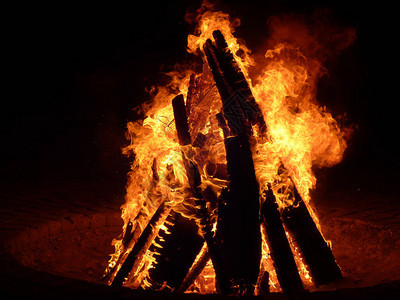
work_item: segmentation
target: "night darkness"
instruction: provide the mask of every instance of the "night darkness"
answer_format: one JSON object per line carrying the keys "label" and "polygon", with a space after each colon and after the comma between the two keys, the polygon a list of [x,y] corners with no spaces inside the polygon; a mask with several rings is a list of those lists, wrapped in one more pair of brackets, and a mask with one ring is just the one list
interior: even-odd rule
{"label": "night darkness", "polygon": [[[146,98],[145,88],[155,84],[160,70],[166,70],[175,63],[190,58],[186,51],[186,37],[194,29],[184,21],[185,11],[198,8],[201,1],[145,1],[138,7],[110,6],[51,5],[41,6],[37,4],[10,9],[5,46],[8,55],[2,57],[6,64],[6,88],[10,93],[3,93],[1,127],[2,144],[0,152],[3,184],[12,181],[32,182],[52,180],[75,180],[116,181],[124,184],[129,161],[122,156],[120,149],[125,143],[124,132],[127,121],[135,117],[132,109]],[[390,87],[387,61],[391,54],[385,51],[385,47],[390,49],[394,42],[388,43],[388,37],[392,38],[387,13],[392,9],[386,5],[379,9],[370,2],[341,4],[336,1],[273,1],[221,1],[231,8],[242,21],[242,25],[237,31],[238,36],[249,41],[250,48],[267,33],[266,23],[269,16],[285,13],[310,13],[317,8],[328,7],[339,24],[357,28],[357,41],[328,66],[332,74],[321,83],[321,95],[325,95],[325,104],[334,112],[347,113],[348,123],[356,124],[356,130],[343,164],[333,172],[343,173],[350,169],[366,170],[374,167],[379,174],[389,174],[390,182],[396,182],[399,156],[395,140],[397,136],[396,100]]]}

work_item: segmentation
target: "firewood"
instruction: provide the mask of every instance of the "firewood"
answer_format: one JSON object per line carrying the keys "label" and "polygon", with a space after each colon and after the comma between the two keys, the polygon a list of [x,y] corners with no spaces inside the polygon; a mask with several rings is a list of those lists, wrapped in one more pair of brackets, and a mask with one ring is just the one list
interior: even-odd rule
{"label": "firewood", "polygon": [[122,243],[124,247],[124,249],[127,245],[132,239],[133,235],[132,234],[133,224],[129,219],[129,221],[125,230],[125,233],[122,240]]}
{"label": "firewood", "polygon": [[217,115],[218,122],[224,133],[227,164],[229,179],[229,186],[221,199],[223,204],[219,205],[218,214],[218,223],[217,232],[224,261],[231,284],[236,287],[235,294],[253,294],[259,273],[261,254],[261,238],[259,218],[259,187],[255,176],[254,165],[249,140],[252,133],[251,125],[256,123],[252,113],[248,111],[248,104],[255,100],[250,98],[251,92],[248,86],[246,87],[239,81],[245,78],[230,52],[222,35],[218,30],[214,32],[215,43],[208,39],[203,48],[222,100],[223,116]]}
{"label": "firewood", "polygon": [[268,271],[262,271],[260,275],[259,276],[258,281],[256,287],[256,295],[263,296],[267,295],[270,293],[269,282],[269,275]]}
{"label": "firewood", "polygon": [[282,222],[276,201],[276,199],[270,186],[268,190],[264,192],[265,198],[261,211],[262,223],[266,230],[267,242],[280,285],[284,294],[290,297],[296,298],[304,293],[303,285],[300,277],[298,271]]}
{"label": "firewood", "polygon": [[[220,31],[218,29],[212,33],[216,43],[212,43],[210,40],[206,42],[204,49],[218,88],[222,97],[225,102],[225,106],[229,106],[238,104],[247,121],[252,125],[257,125],[261,133],[266,132],[266,125],[261,110],[256,102],[245,77],[229,49],[224,37]],[[224,114],[229,113],[236,114],[236,107],[233,112],[229,112],[228,108],[224,108]]]}
{"label": "firewood", "polygon": [[184,293],[193,283],[204,269],[210,259],[210,254],[208,250],[207,244],[205,244],[201,250],[199,254],[199,258],[195,261],[194,262],[189,271],[180,285],[176,290],[176,292],[180,293]]}
{"label": "firewood", "polygon": [[249,134],[251,130],[247,123],[246,118],[241,108],[239,103],[233,86],[231,86],[227,79],[224,75],[224,71],[219,60],[218,50],[211,40],[207,40],[204,46],[204,51],[207,57],[207,60],[211,70],[218,89],[220,95],[222,100],[223,108],[223,114],[227,121],[227,124],[230,130],[230,135]]}
{"label": "firewood", "polygon": [[[161,245],[161,248],[154,247],[153,251],[157,253],[157,262],[149,272],[152,288],[158,290],[162,289],[171,291],[177,289],[181,284],[188,273],[197,255],[200,251],[204,243],[203,239],[198,233],[198,227],[194,220],[187,219],[179,213],[169,215],[166,223],[172,224],[167,233],[163,232],[156,238],[156,244]],[[149,251],[153,250],[151,247]]]}
{"label": "firewood", "polygon": [[115,277],[110,280],[112,286],[122,286],[126,278],[130,275],[130,277],[135,276],[136,272],[137,272],[144,255],[149,248],[151,244],[156,236],[158,232],[160,227],[168,216],[171,211],[171,206],[164,202],[157,210],[154,214],[144,230],[143,231],[139,239],[119,269],[116,273]]}
{"label": "firewood", "polygon": [[302,199],[295,186],[294,187],[294,195],[295,199],[293,205],[284,209],[282,215],[285,226],[302,252],[304,259],[310,270],[313,279],[316,285],[326,284],[340,280],[342,277],[341,271],[335,260],[334,256],[330,247],[321,234],[308,210],[306,205]]}
{"label": "firewood", "polygon": [[193,104],[196,91],[196,79],[195,74],[191,74],[190,78],[188,91],[187,95],[186,104],[185,108],[187,116],[189,116],[191,112],[192,106]]}
{"label": "firewood", "polygon": [[191,78],[195,78],[194,81],[190,80],[188,92],[186,100],[186,110],[188,119],[189,127],[189,132],[193,138],[197,136],[204,128],[208,122],[209,118],[210,118],[209,114],[204,112],[210,111],[213,104],[215,98],[218,92],[216,88],[214,90],[215,84],[210,80],[211,71],[207,69],[208,67],[204,69],[202,74],[195,77],[192,76]]}
{"label": "firewood", "polygon": [[226,123],[226,121],[222,114],[223,113],[217,113],[216,116],[218,123],[219,126],[222,130],[224,138],[226,138],[228,137],[230,132],[228,127]]}
{"label": "firewood", "polygon": [[[216,275],[217,289],[223,294],[229,294],[229,282],[225,273],[225,269],[222,263],[222,258],[218,248],[216,246],[212,230],[212,226],[207,208],[206,202],[202,195],[200,186],[201,184],[201,177],[197,165],[193,160],[186,157],[184,151],[182,151],[182,158],[183,158],[190,187],[193,195],[196,199],[196,203],[198,219],[199,230],[207,245]],[[183,96],[179,95],[173,99],[173,106],[176,128],[179,139],[180,145],[183,146],[190,144],[191,139],[187,123],[187,117],[183,99]]]}
{"label": "firewood", "polygon": [[185,106],[184,99],[182,94],[181,94],[177,96],[172,100],[172,104],[174,113],[175,123],[177,130],[179,143],[183,146],[191,143],[191,139],[190,137]]}
{"label": "firewood", "polygon": [[[115,264],[112,268],[107,268],[101,280],[101,281],[106,282],[110,282],[110,278],[115,277],[118,267],[123,264],[129,253],[137,242],[142,232],[142,228],[147,224],[147,208],[142,207],[134,219],[133,222],[129,221],[126,228],[122,241],[122,250]],[[156,192],[156,188],[158,184],[159,180],[159,176],[156,169],[157,161],[154,157],[152,167],[152,179],[153,179],[151,188],[148,193],[148,197],[152,197]],[[159,202],[158,205],[163,204]]]}
{"label": "firewood", "polygon": [[217,231],[218,239],[227,272],[232,285],[237,287],[236,294],[252,294],[258,278],[261,255],[261,238],[259,216],[259,187],[255,175],[253,162],[249,142],[247,136],[241,135],[242,136],[232,137],[225,140],[225,144],[227,164],[227,168],[229,176],[229,183],[228,188],[221,194],[218,209],[218,216]]}
{"label": "firewood", "polygon": [[206,135],[202,134],[203,133],[198,133],[196,138],[193,143],[193,146],[199,148],[203,148],[207,140],[207,139]]}

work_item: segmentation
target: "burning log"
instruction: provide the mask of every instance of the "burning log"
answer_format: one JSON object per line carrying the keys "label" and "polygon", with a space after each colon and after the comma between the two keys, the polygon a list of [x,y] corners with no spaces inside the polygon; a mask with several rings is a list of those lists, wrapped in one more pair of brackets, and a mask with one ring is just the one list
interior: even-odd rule
{"label": "burning log", "polygon": [[234,91],[234,87],[230,85],[226,78],[224,76],[224,72],[218,59],[218,50],[211,40],[207,40],[206,44],[204,46],[204,51],[207,57],[207,60],[210,67],[220,95],[223,103],[223,113],[225,118],[226,118],[231,135],[249,134],[251,129],[248,124],[238,101],[237,96]]}
{"label": "burning log", "polygon": [[[208,40],[204,46],[204,50],[207,57],[207,60],[211,69],[219,92],[223,101],[224,111],[224,115],[228,120],[228,124],[232,131],[232,125],[236,130],[249,130],[243,123],[244,119],[252,125],[257,125],[259,129],[263,134],[266,130],[266,125],[261,111],[253,96],[243,72],[241,71],[228,47],[223,35],[219,30],[213,32],[215,43]],[[235,106],[240,106],[241,114],[238,114],[239,111]]]}
{"label": "burning log", "polygon": [[[139,212],[135,218],[133,222],[129,221],[125,230],[124,235],[122,239],[122,244],[123,248],[121,253],[119,256],[117,261],[113,267],[107,268],[101,280],[102,281],[113,282],[109,279],[115,277],[118,267],[123,264],[130,252],[138,241],[142,232],[142,227],[138,222],[146,218],[147,213],[144,212],[145,209],[142,208]],[[149,197],[156,193],[155,189],[159,181],[159,176],[156,170],[156,159],[154,159],[152,166],[152,176],[153,182],[151,190],[149,192]],[[160,206],[163,203],[159,203]]]}
{"label": "burning log", "polygon": [[172,100],[172,104],[174,113],[175,123],[177,131],[179,143],[182,147],[191,143],[191,140],[187,118],[185,106],[184,99],[182,94],[181,94],[177,96]]}
{"label": "burning log", "polygon": [[[196,199],[197,213],[199,220],[198,225],[202,236],[207,244],[208,248],[215,272],[217,281],[217,286],[222,294],[228,294],[230,290],[229,287],[229,282],[225,274],[225,270],[222,264],[222,258],[214,240],[214,235],[212,232],[212,226],[207,208],[206,202],[202,195],[200,186],[201,184],[201,177],[196,163],[192,160],[186,158],[185,154],[182,150],[182,155],[184,162],[188,179],[193,195]],[[191,139],[188,127],[187,117],[183,97],[182,95],[178,95],[172,100],[173,106],[176,128],[180,145],[183,146],[190,144]]]}
{"label": "burning log", "polygon": [[207,138],[204,134],[200,133],[198,133],[196,138],[193,143],[193,146],[199,148],[203,148],[207,140]]}
{"label": "burning log", "polygon": [[271,258],[272,258],[279,282],[284,293],[290,297],[296,297],[304,293],[303,285],[287,238],[282,222],[276,201],[276,199],[270,186],[269,188],[265,193],[265,201],[261,209],[261,213],[263,224],[266,230],[268,247],[270,251]]}
{"label": "burning log", "polygon": [[158,247],[153,250],[157,253],[157,263],[149,272],[152,288],[158,290],[176,290],[184,280],[185,276],[189,273],[191,266],[197,255],[200,251],[204,243],[203,239],[198,233],[198,227],[194,220],[189,219],[183,216],[179,213],[175,213],[166,220],[174,225],[172,225],[168,232],[160,234],[158,238],[160,240],[159,244],[162,244],[162,248]]}
{"label": "burning log", "polygon": [[229,129],[226,123],[226,121],[222,114],[223,113],[217,113],[216,116],[218,123],[219,126],[222,130],[224,138],[227,138],[229,135]]}
{"label": "burning log", "polygon": [[161,204],[142,233],[138,241],[134,246],[131,252],[129,253],[124,262],[116,273],[115,277],[110,280],[111,286],[122,286],[125,280],[128,276],[133,278],[138,270],[143,257],[151,245],[158,232],[160,227],[164,222],[168,216],[171,211],[171,206],[165,203]]}
{"label": "burning log", "polygon": [[[204,46],[206,56],[223,103],[223,116],[217,114],[217,119],[224,133],[227,164],[229,179],[229,188],[225,192],[218,210],[218,234],[220,245],[228,275],[231,281],[231,285],[237,288],[236,294],[252,294],[258,278],[261,255],[261,238],[259,218],[259,186],[256,178],[249,140],[251,129],[250,124],[255,124],[258,119],[256,115],[261,112],[252,95],[244,76],[230,52],[222,35],[218,30],[213,33],[216,42],[215,44],[208,40]],[[262,124],[258,124],[262,128],[266,128]]]}
{"label": "burning log", "polygon": [[261,255],[261,238],[259,216],[259,188],[258,183],[255,177],[254,168],[248,137],[242,135],[235,137],[229,138],[225,140],[227,167],[230,181],[228,190],[221,194],[221,201],[218,207],[218,220],[217,233],[226,268],[232,285],[240,287],[238,293],[252,294],[258,278]]}
{"label": "burning log", "polygon": [[208,250],[207,244],[205,244],[201,250],[198,256],[191,267],[190,270],[185,277],[181,284],[176,291],[179,293],[184,293],[193,283],[203,270],[207,264],[210,259],[210,254]]}
{"label": "burning log", "polygon": [[259,295],[264,296],[269,294],[270,293],[269,284],[269,275],[268,271],[262,271],[262,272],[259,277],[258,280],[256,287],[256,295]]}
{"label": "burning log", "polygon": [[203,113],[210,110],[216,96],[218,92],[217,89],[214,89],[215,85],[211,80],[212,76],[211,72],[206,64],[204,64],[203,69],[203,73],[200,75],[191,75],[187,94],[186,103],[185,107],[189,125],[189,132],[194,140],[206,125],[209,119],[209,114]]}
{"label": "burning log", "polygon": [[341,271],[336,262],[330,247],[321,234],[308,210],[306,205],[302,199],[295,186],[294,187],[294,195],[295,199],[293,205],[284,209],[282,213],[283,221],[288,231],[289,231],[295,242],[298,245],[309,268],[314,281],[318,285],[326,284],[340,280],[342,277]]}
{"label": "burning log", "polygon": [[186,114],[189,115],[191,111],[191,110],[195,95],[196,83],[195,73],[190,76],[189,86],[187,95],[186,108],[185,106]]}

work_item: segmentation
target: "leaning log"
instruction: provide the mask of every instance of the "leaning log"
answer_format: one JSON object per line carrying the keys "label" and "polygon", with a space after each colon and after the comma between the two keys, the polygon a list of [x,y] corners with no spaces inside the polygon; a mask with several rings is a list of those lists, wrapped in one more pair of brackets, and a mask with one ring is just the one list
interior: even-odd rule
{"label": "leaning log", "polygon": [[[197,221],[200,233],[207,245],[216,275],[217,289],[219,291],[223,294],[227,294],[230,292],[228,279],[225,273],[225,269],[222,262],[222,258],[220,252],[215,243],[211,222],[207,208],[206,201],[203,197],[200,186],[201,184],[201,177],[196,163],[190,158],[186,157],[184,150],[182,150],[182,156],[186,170],[186,172],[191,190],[196,202],[198,221]],[[191,139],[188,124],[184,101],[182,95],[178,95],[172,100],[176,129],[180,145],[183,146],[190,144]]]}
{"label": "leaning log", "polygon": [[261,272],[261,273],[259,276],[256,288],[256,295],[261,296],[265,296],[269,294],[270,293],[269,280],[269,272],[265,270]]}
{"label": "leaning log", "polygon": [[294,197],[295,197],[293,205],[284,209],[282,215],[285,226],[300,249],[303,255],[304,259],[310,270],[313,280],[317,286],[337,281],[342,278],[341,270],[336,262],[331,249],[321,234],[308,210],[306,205],[302,199],[295,186],[294,187]]}
{"label": "leaning log", "polygon": [[247,121],[252,125],[257,125],[259,129],[263,134],[266,130],[266,125],[261,111],[253,95],[246,79],[229,48],[221,31],[217,30],[212,33],[215,41],[213,44],[209,39],[205,44],[204,49],[220,94],[226,104],[233,105],[239,104]]}
{"label": "leaning log", "polygon": [[156,241],[162,247],[153,249],[157,254],[157,262],[149,272],[152,288],[156,290],[168,290],[172,291],[177,289],[181,284],[191,268],[193,262],[200,251],[204,243],[203,239],[198,233],[198,227],[194,220],[187,219],[179,213],[175,213],[170,215],[166,223],[169,222],[173,225],[168,229],[168,233],[160,233],[158,239],[161,241]]}
{"label": "leaning log", "polygon": [[191,143],[191,139],[190,135],[189,130],[185,105],[184,98],[182,94],[177,95],[174,99],[173,97],[172,103],[173,109],[176,128],[178,137],[179,143],[182,146],[187,145]]}
{"label": "leaning log", "polygon": [[[147,222],[147,208],[142,207],[134,219],[133,222],[129,221],[125,230],[124,235],[122,240],[122,244],[123,248],[116,262],[112,267],[108,267],[105,272],[100,281],[111,283],[116,274],[121,264],[122,265],[132,249],[139,239],[142,232],[142,228],[146,226]],[[148,197],[152,197],[156,193],[156,189],[159,181],[159,176],[157,172],[157,161],[154,157],[152,168],[152,185],[150,190],[148,193]],[[159,206],[163,203],[158,203]]]}
{"label": "leaning log", "polygon": [[228,80],[225,76],[225,73],[223,68],[224,64],[219,60],[221,59],[220,50],[209,40],[207,40],[204,46],[204,51],[206,55],[208,63],[212,73],[222,100],[223,112],[225,118],[226,118],[228,126],[230,130],[230,135],[250,134],[251,130],[240,104],[241,99],[241,95],[235,92],[235,88]]}
{"label": "leaning log", "polygon": [[[223,118],[220,114],[216,116],[224,134],[227,165],[229,177],[229,185],[221,199],[218,211],[218,220],[217,233],[226,269],[231,283],[231,287],[235,287],[235,294],[253,294],[259,273],[261,254],[261,238],[259,218],[259,186],[256,178],[249,140],[252,133],[251,125],[257,124],[257,120],[263,120],[261,112],[252,95],[249,87],[243,74],[234,59],[220,31],[213,32],[215,43],[208,39],[203,48],[205,53],[222,101]],[[258,124],[260,129],[265,128],[262,124]],[[257,114],[261,114],[261,119],[257,118]]]}
{"label": "leaning log", "polygon": [[290,297],[296,298],[304,293],[303,285],[288,241],[282,222],[276,201],[276,199],[270,186],[268,190],[264,192],[265,196],[265,200],[261,209],[261,213],[262,223],[266,231],[267,242],[270,253],[277,275],[283,293]]}
{"label": "leaning log", "polygon": [[171,211],[171,207],[164,202],[157,210],[154,214],[144,230],[141,235],[139,239],[117,272],[114,278],[112,278],[110,282],[112,286],[122,286],[126,278],[130,275],[130,277],[134,276],[138,270],[144,256],[159,231],[160,226],[162,225],[168,216]]}
{"label": "leaning log", "polygon": [[189,115],[190,115],[195,96],[196,84],[196,78],[195,74],[191,74],[189,84],[187,96],[186,107],[185,105],[186,114]]}
{"label": "leaning log", "polygon": [[185,277],[181,284],[176,290],[176,292],[180,293],[184,293],[193,283],[197,278],[206,266],[208,262],[210,259],[210,254],[208,250],[207,244],[204,244],[204,245],[195,261],[193,263],[189,271]]}

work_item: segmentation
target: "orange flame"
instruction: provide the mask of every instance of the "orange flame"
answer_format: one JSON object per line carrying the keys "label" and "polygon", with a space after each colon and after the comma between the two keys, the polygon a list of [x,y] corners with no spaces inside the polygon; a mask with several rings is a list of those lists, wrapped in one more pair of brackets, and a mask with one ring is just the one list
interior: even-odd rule
{"label": "orange flame", "polygon": [[[263,61],[255,61],[249,49],[233,35],[235,28],[240,25],[240,20],[230,18],[228,14],[213,10],[206,4],[196,19],[198,25],[195,34],[188,36],[188,52],[197,55],[203,55],[202,48],[207,39],[213,39],[212,34],[216,29],[222,32],[233,55],[248,81],[257,102],[261,109],[268,128],[267,140],[254,128],[256,143],[253,153],[256,175],[260,185],[260,192],[271,184],[281,208],[291,205],[294,201],[291,195],[294,183],[306,204],[310,199],[310,190],[315,187],[316,180],[312,167],[333,166],[341,161],[347,145],[348,130],[343,130],[326,107],[320,107],[316,99],[317,83],[323,69],[322,64],[314,58],[306,57],[299,46],[286,43],[279,43],[265,52]],[[169,73],[171,80],[167,86],[157,86],[157,92],[151,102],[144,104],[142,108],[147,117],[142,121],[128,123],[127,136],[131,144],[123,149],[125,154],[134,153],[127,187],[126,202],[122,207],[122,217],[125,223],[123,230],[125,231],[129,222],[141,232],[162,201],[167,201],[178,211],[195,218],[187,207],[191,205],[186,190],[188,182],[176,133],[171,100],[178,94],[187,95],[191,74],[204,89],[203,95],[197,95],[198,105],[192,108],[189,118],[192,137],[200,132],[208,137],[205,147],[209,150],[205,158],[203,152],[189,145],[185,148],[199,165],[202,179],[202,188],[211,187],[219,194],[227,182],[216,177],[209,170],[209,165],[226,164],[222,134],[214,115],[221,110],[221,102],[206,62],[202,74],[196,74],[188,67],[186,71]],[[210,262],[190,290],[207,293],[212,292],[209,282],[214,282],[212,266]],[[112,268],[125,250],[121,239],[115,239],[113,243],[116,250],[110,260],[109,267]],[[273,270],[264,236],[261,268],[273,274]],[[148,266],[140,271],[144,274],[141,278],[143,287],[149,285],[146,277],[155,257],[148,254],[148,261],[142,264]],[[256,63],[265,66],[252,85],[249,71]],[[310,280],[308,273],[298,254],[297,260],[303,279]],[[270,277],[272,288],[280,288],[275,275]],[[315,213],[313,218],[319,223]],[[286,171],[282,173],[282,164]],[[157,176],[157,185],[153,178]]]}

